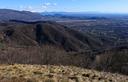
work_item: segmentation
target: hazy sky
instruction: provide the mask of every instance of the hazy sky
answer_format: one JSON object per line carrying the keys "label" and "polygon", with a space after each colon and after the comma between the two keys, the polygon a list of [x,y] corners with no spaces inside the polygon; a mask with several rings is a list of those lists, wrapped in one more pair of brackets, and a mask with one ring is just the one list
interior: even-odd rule
{"label": "hazy sky", "polygon": [[76,12],[99,12],[116,13],[128,13],[128,0],[0,0],[0,8],[14,9],[19,10],[26,10],[39,12],[48,11],[59,11]]}

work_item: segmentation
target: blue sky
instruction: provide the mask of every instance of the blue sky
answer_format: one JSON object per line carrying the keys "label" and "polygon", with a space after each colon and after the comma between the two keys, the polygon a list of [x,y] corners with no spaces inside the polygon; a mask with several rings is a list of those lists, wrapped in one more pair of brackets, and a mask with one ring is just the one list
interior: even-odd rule
{"label": "blue sky", "polygon": [[0,8],[14,9],[19,10],[25,10],[37,12],[49,11],[50,12],[54,11],[58,12],[56,11],[63,12],[61,11],[70,12],[94,12],[111,13],[128,13],[128,0],[0,0]]}

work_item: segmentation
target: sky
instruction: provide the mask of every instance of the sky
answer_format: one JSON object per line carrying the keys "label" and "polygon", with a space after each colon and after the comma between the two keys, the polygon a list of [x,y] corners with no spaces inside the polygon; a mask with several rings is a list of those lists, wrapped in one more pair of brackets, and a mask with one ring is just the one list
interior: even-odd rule
{"label": "sky", "polygon": [[0,0],[0,9],[8,9],[23,10],[35,12],[45,12],[43,11],[52,12],[92,12],[109,13],[128,13],[128,0]]}

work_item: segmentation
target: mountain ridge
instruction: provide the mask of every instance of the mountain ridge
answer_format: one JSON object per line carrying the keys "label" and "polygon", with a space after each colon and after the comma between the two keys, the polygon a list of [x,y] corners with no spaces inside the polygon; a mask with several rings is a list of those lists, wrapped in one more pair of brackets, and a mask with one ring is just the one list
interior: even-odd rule
{"label": "mountain ridge", "polygon": [[4,21],[13,20],[42,20],[42,16],[40,14],[28,11],[20,11],[9,9],[0,9],[0,21]]}
{"label": "mountain ridge", "polygon": [[[85,36],[84,34],[74,30],[66,27],[55,22],[47,21],[40,21],[32,22],[18,21],[14,20],[10,22],[8,22],[10,23],[6,25],[8,26],[2,26],[0,27],[5,27],[0,31],[4,33],[5,37],[8,37],[5,39],[9,39],[12,42],[20,44],[31,45],[30,43],[32,43],[32,45],[36,45],[34,44],[33,41],[38,43],[36,44],[45,44],[45,42],[48,43],[56,45],[61,46],[66,50],[77,51],[78,49],[78,51],[82,49],[82,50],[86,49],[101,48],[103,46],[102,42],[97,41],[97,40],[93,39],[94,37],[87,34]],[[94,44],[96,45],[93,45]]]}

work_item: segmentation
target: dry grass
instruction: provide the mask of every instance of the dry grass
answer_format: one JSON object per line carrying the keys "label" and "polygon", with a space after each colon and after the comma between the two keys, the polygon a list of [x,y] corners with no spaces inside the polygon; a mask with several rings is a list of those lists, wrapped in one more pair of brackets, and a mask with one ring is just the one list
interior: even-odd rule
{"label": "dry grass", "polygon": [[89,70],[76,67],[70,66],[61,66],[45,65],[20,65],[17,64],[13,65],[1,65],[0,68],[0,82],[128,82],[128,76],[121,75],[117,74],[108,73],[104,72],[100,72],[93,70]]}

